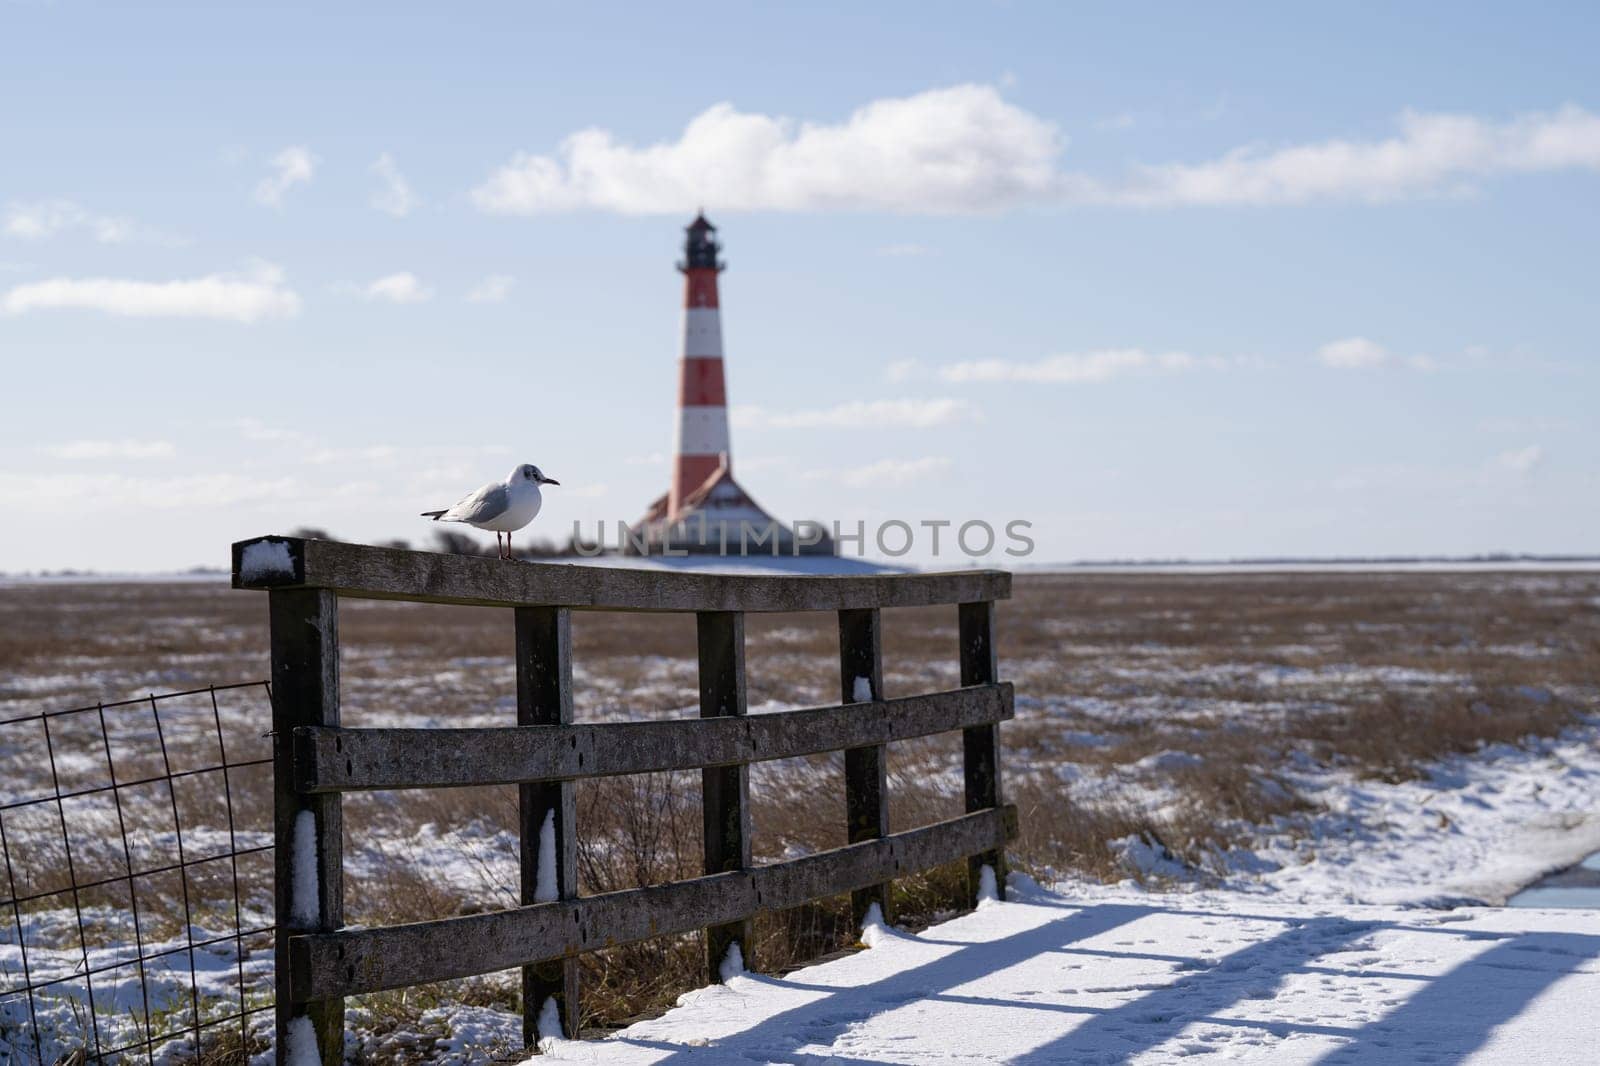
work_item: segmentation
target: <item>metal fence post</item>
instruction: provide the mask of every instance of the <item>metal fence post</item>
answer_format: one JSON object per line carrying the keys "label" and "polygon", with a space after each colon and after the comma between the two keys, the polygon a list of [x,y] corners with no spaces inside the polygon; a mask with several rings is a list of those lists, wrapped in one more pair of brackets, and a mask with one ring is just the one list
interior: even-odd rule
{"label": "metal fence post", "polygon": [[[572,781],[546,781],[519,785],[522,905],[578,896],[575,787]],[[570,609],[561,607],[525,607],[515,609],[518,725],[565,725],[573,722]],[[524,1045],[535,1048],[540,1037],[563,1035],[574,1040],[579,1036],[580,1004],[578,987],[579,959],[570,957],[522,967]],[[555,996],[563,1033],[559,1034],[538,1031],[543,1004]],[[540,869],[543,864],[547,880],[552,872],[550,858],[541,853],[547,842],[553,850],[554,884],[540,885]],[[545,825],[549,821],[553,831],[546,840]]]}
{"label": "metal fence post", "polygon": [[[749,820],[748,764],[703,768],[702,773],[705,874],[711,874],[750,868],[752,860]],[[744,616],[742,612],[697,612],[698,661],[701,717],[744,716],[748,710],[744,660]],[[753,920],[749,915],[737,921],[705,929],[708,980],[713,983],[721,981],[721,968],[731,946],[737,944],[745,968],[754,969]]]}
{"label": "metal fence post", "polygon": [[[967,812],[1002,806],[1002,796],[999,757],[998,723],[963,729],[965,805]],[[991,684],[997,681],[997,658],[994,634],[993,601],[965,602],[958,605],[961,684],[966,685]],[[987,864],[993,870],[999,897],[1004,898],[1006,872],[1003,848],[970,857],[968,861],[968,902],[975,905],[978,899],[982,867]]]}
{"label": "metal fence post", "polygon": [[[889,832],[886,744],[846,749],[845,766],[848,844],[885,837]],[[881,610],[875,608],[842,610],[838,612],[841,674],[841,702],[845,704],[882,700]],[[890,884],[882,883],[852,892],[852,916],[858,928],[872,905],[877,904],[885,921],[892,921]]]}
{"label": "metal fence post", "polygon": [[337,793],[301,794],[295,789],[294,730],[301,726],[338,726],[339,720],[337,597],[330,589],[271,590],[269,596],[274,764],[276,1062],[286,1064],[313,1039],[323,1066],[342,1066],[344,1055],[344,999],[298,1000],[289,960],[288,941],[295,934],[336,931],[343,925],[341,796]]}

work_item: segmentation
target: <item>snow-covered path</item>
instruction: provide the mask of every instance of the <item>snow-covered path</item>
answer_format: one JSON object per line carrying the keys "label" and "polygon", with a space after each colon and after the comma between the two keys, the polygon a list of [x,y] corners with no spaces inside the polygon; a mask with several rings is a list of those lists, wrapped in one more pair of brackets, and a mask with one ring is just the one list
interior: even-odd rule
{"label": "snow-covered path", "polygon": [[643,1064],[822,1063],[1167,1063],[1207,1054],[1249,1063],[1594,1063],[1600,1056],[1600,912],[1443,905],[1499,900],[1549,870],[1569,865],[1600,844],[1595,782],[1600,779],[1600,737],[1593,723],[1562,736],[1443,760],[1415,782],[1359,782],[1340,776],[1300,782],[1324,807],[1294,833],[1271,830],[1216,890],[1155,894],[1124,886],[1066,884],[1051,893],[1014,874],[1010,897],[913,936],[875,926],[863,935],[871,949],[778,978],[750,974],[688,994],[673,1011],[598,1042],[557,1042],[540,1062]]}
{"label": "snow-covered path", "polygon": [[777,978],[749,975],[686,995],[670,1013],[598,1042],[557,1042],[535,1063],[566,1062],[622,1064],[877,1063],[927,1064],[1168,1063],[1211,1054],[1233,1061],[1287,1063],[1593,1063],[1600,1035],[1600,920],[1594,912],[1472,908],[1445,912],[1385,907],[1287,905],[1226,894],[1098,894],[1082,901],[1046,892],[1019,878],[1012,902],[995,903],[914,936],[873,928],[866,934],[872,949]]}

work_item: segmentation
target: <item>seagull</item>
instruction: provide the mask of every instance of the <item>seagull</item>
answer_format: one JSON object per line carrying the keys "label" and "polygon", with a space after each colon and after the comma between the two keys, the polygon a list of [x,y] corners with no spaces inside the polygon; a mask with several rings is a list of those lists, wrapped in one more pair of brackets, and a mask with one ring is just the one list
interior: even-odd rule
{"label": "seagull", "polygon": [[[462,522],[477,528],[496,532],[499,558],[511,559],[511,533],[528,525],[538,515],[542,504],[540,484],[560,485],[559,481],[546,477],[536,465],[522,464],[512,470],[504,481],[483,485],[448,509],[422,512],[421,516],[437,521]],[[500,539],[502,532],[505,536],[503,547]]]}

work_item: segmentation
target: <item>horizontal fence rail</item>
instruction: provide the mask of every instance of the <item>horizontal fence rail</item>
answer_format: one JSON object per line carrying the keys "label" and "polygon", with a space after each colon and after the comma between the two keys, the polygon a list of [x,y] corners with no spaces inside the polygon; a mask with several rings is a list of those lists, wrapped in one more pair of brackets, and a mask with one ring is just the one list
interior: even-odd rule
{"label": "horizontal fence rail", "polygon": [[981,811],[925,827],[768,866],[599,895],[428,922],[300,937],[291,942],[291,963],[296,994],[308,999],[360,994],[479,974],[730,922],[758,911],[787,909],[814,899],[841,894],[898,876],[921,871],[1001,846],[1015,834],[1015,809]]}
{"label": "horizontal fence rail", "polygon": [[[275,750],[277,1053],[280,1064],[315,1050],[324,1066],[342,1063],[345,997],[521,967],[525,1043],[547,1037],[553,1002],[563,1035],[578,1035],[578,956],[655,937],[704,931],[708,980],[734,955],[753,970],[753,917],[848,893],[858,922],[874,907],[892,921],[893,879],[966,859],[969,901],[977,899],[987,870],[1003,897],[1005,846],[1017,833],[1016,811],[1001,800],[998,726],[1015,715],[1013,688],[997,679],[993,603],[1010,595],[1010,575],[992,571],[852,577],[683,573],[464,557],[270,536],[233,545],[234,587],[269,592]],[[520,907],[383,928],[343,928],[343,794],[349,791],[519,785]],[[344,729],[339,722],[338,600],[344,596],[511,608],[516,628],[517,724],[480,728]],[[576,779],[699,769],[702,775],[704,875],[666,884],[580,897],[576,872]],[[683,612],[696,614],[701,717],[687,720],[590,723],[572,721],[572,610]],[[846,846],[759,867],[751,858],[749,764],[838,751],[845,753]],[[778,610],[838,613],[840,704],[750,716],[745,673],[744,615]],[[907,831],[889,833],[888,743],[960,730],[966,815]],[[961,688],[916,695],[884,696],[881,609],[936,605],[956,607]]]}
{"label": "horizontal fence rail", "polygon": [[564,606],[578,609],[695,612],[708,611],[783,612],[924,606],[984,601],[1010,597],[1010,573],[970,570],[943,573],[866,576],[773,576],[696,573],[571,564],[527,563],[513,567],[500,566],[502,560],[281,537],[266,537],[233,545],[233,586],[242,589],[323,588],[348,598],[375,598],[481,606]]}
{"label": "horizontal fence rail", "polygon": [[306,793],[502,784],[687,770],[804,756],[914,738],[1012,719],[1014,714],[1011,684],[996,684],[866,703],[725,718],[516,727],[377,729],[303,727],[295,731],[297,787]]}

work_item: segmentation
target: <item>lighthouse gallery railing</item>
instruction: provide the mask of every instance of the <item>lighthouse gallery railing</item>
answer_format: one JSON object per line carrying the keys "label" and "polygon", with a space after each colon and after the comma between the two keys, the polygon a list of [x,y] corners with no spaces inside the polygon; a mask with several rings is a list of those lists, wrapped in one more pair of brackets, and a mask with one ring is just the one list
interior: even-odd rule
{"label": "lighthouse gallery railing", "polygon": [[[848,891],[858,918],[876,903],[889,918],[888,881],[966,857],[972,897],[987,864],[1004,890],[1003,848],[1016,831],[1015,811],[1001,805],[997,724],[1013,715],[1012,688],[996,680],[993,602],[1010,594],[1010,575],[994,571],[878,576],[745,576],[514,562],[267,536],[233,545],[233,585],[269,592],[275,777],[277,1050],[282,1063],[314,1041],[324,1064],[343,1062],[344,996],[522,967],[525,1042],[537,1043],[543,1005],[553,998],[566,1034],[578,1032],[577,957],[586,952],[656,936],[705,929],[709,980],[735,944],[751,969],[753,915]],[[521,907],[391,927],[344,929],[341,794],[348,791],[509,784],[520,785]],[[341,596],[511,608],[516,634],[517,724],[499,728],[351,729],[340,727],[337,614]],[[578,896],[574,779],[685,769],[703,770],[705,876],[588,897]],[[595,724],[573,723],[570,613],[574,610],[693,612],[697,617],[701,719]],[[845,750],[848,846],[773,865],[751,863],[748,763]],[[744,612],[835,611],[840,625],[841,705],[746,717]],[[966,815],[906,832],[889,834],[885,743],[957,729],[963,730]],[[882,696],[881,608],[943,605],[958,608],[960,689],[889,699]]]}

